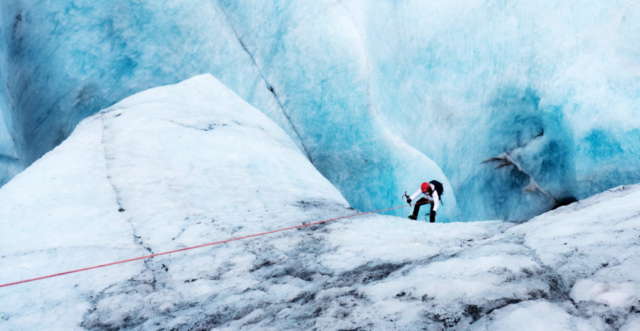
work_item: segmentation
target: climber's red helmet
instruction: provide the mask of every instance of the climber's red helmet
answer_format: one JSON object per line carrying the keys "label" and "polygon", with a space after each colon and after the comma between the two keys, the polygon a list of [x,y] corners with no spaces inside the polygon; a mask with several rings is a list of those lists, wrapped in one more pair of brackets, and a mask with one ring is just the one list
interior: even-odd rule
{"label": "climber's red helmet", "polygon": [[428,183],[424,182],[423,184],[422,182],[421,189],[423,193],[427,193],[428,189],[429,191],[429,187],[430,185]]}

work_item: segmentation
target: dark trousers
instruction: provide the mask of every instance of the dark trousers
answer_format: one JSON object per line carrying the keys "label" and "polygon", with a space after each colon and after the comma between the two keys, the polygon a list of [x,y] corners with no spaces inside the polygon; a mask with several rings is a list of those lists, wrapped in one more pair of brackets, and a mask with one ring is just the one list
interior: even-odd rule
{"label": "dark trousers", "polygon": [[422,197],[422,198],[415,202],[413,214],[414,219],[417,219],[420,207],[425,204],[430,204],[430,222],[433,223],[435,222],[436,213],[433,208],[434,208],[434,202],[429,202],[426,198]]}

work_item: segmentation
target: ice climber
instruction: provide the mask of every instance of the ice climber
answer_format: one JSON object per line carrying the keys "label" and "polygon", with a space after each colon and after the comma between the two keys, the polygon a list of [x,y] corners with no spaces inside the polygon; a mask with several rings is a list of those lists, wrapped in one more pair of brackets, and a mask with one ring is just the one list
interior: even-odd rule
{"label": "ice climber", "polygon": [[412,201],[419,197],[421,194],[424,196],[415,202],[413,214],[408,217],[408,218],[413,220],[417,220],[418,215],[419,211],[421,205],[429,203],[431,205],[430,216],[430,222],[435,223],[436,213],[442,201],[440,201],[443,191],[443,186],[439,181],[434,180],[429,183],[425,182],[421,184],[421,189],[415,193],[411,197],[407,196],[407,203],[410,205]]}

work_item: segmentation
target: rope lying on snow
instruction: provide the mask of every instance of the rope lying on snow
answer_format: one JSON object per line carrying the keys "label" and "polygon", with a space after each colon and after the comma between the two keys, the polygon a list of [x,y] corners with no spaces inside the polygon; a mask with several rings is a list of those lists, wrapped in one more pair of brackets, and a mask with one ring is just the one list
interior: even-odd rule
{"label": "rope lying on snow", "polygon": [[119,261],[94,266],[85,268],[68,271],[50,275],[4,284],[0,284],[0,288],[12,286],[24,283],[32,282],[55,277],[101,268],[134,261],[152,258],[158,256],[166,255],[189,250],[210,246],[246,239],[265,235],[289,230],[296,229],[347,218],[397,209],[404,208],[411,205],[405,205],[401,206],[361,213],[325,220],[315,222],[291,227],[274,230],[266,232],[239,237],[229,239],[200,245],[196,246],[188,247],[170,251]]}

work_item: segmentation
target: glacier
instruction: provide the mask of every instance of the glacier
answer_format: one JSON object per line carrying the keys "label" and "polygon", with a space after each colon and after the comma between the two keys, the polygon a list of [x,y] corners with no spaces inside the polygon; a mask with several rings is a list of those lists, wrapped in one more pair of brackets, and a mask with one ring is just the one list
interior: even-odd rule
{"label": "glacier", "polygon": [[[132,94],[154,86],[177,82],[201,73],[212,73],[224,83],[283,127],[319,170],[336,185],[351,203],[364,210],[395,204],[404,190],[414,190],[424,179],[439,179],[447,188],[450,208],[441,217],[452,219],[458,212],[454,191],[442,171],[433,161],[392,134],[364,100],[366,82],[359,54],[350,54],[349,45],[355,35],[335,45],[329,39],[322,43],[306,41],[308,48],[298,63],[289,63],[286,68],[266,68],[264,62],[271,59],[261,58],[236,24],[230,5],[214,1],[121,1],[116,4],[81,1],[64,1],[58,2],[9,0],[3,5],[2,20],[8,58],[7,90],[13,95],[8,113],[22,118],[11,123],[17,132],[13,136],[23,164],[28,165],[65,139],[80,120]],[[288,42],[296,43],[306,40],[308,29],[321,29],[343,39],[334,31],[336,16],[329,12],[330,18],[316,20],[321,26],[311,22]],[[296,53],[285,52],[288,62],[297,61]],[[322,49],[331,50],[328,56],[313,58]],[[308,19],[315,16],[314,12],[300,12]],[[12,142],[5,138],[3,145],[12,146]],[[323,10],[324,4],[317,3],[318,10]]]}
{"label": "glacier", "polygon": [[[152,87],[178,82],[198,74],[211,73],[282,127],[318,170],[336,186],[351,205],[364,211],[396,205],[402,192],[416,190],[422,181],[436,179],[446,183],[443,220],[527,219],[548,210],[616,186],[640,182],[640,117],[637,110],[640,93],[640,55],[637,51],[640,9],[633,0],[540,2],[483,0],[463,1],[373,1],[354,0],[297,2],[289,0],[247,1],[161,0],[101,2],[84,1],[4,0],[0,13],[0,106],[4,123],[0,126],[1,184],[7,181],[67,138],[75,126],[83,119],[135,93]],[[502,163],[484,162],[507,154],[514,162],[498,168]]]}
{"label": "glacier", "polygon": [[[640,324],[640,225],[640,185],[621,186],[523,222],[488,221],[427,224],[389,215],[365,215],[299,229],[8,287],[0,288],[0,330],[319,330],[336,329],[385,330],[394,329],[471,330],[636,330]],[[154,88],[128,98],[80,122],[71,136],[0,189],[0,284],[125,259],[357,213],[337,188],[324,178],[282,128],[210,75],[201,75],[175,85]]]}

